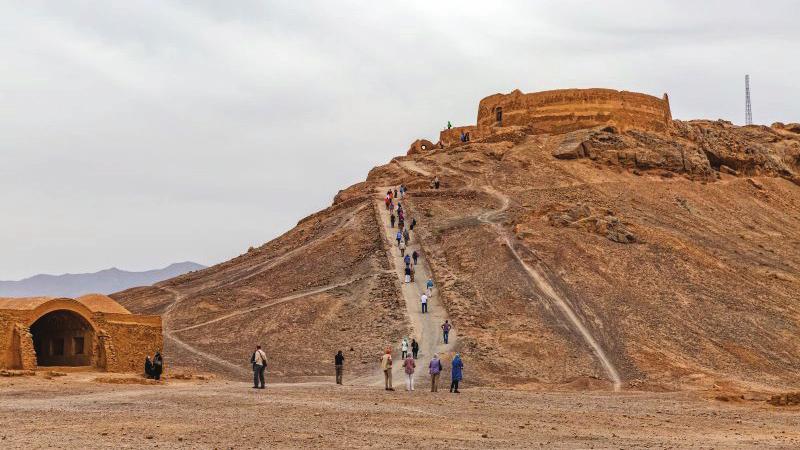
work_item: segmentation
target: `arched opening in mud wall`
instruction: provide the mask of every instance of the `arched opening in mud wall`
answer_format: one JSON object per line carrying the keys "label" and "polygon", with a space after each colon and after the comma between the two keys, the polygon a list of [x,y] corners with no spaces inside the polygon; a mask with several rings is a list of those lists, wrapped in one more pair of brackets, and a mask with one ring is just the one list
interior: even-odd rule
{"label": "arched opening in mud wall", "polygon": [[47,313],[34,322],[30,327],[33,342],[38,366],[91,366],[93,360],[92,356],[95,338],[95,333],[89,322],[79,314],[65,310],[58,310]]}

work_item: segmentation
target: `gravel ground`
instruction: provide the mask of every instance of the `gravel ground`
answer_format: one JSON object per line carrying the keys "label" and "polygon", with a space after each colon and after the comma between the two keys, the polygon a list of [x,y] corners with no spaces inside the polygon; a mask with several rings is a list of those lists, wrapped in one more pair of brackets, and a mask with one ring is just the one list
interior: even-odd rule
{"label": "gravel ground", "polygon": [[49,379],[41,376],[0,379],[0,448],[117,448],[140,447],[197,448],[251,448],[257,446],[298,447],[396,447],[506,448],[510,447],[585,448],[654,448],[685,447],[710,448],[756,447],[797,448],[800,444],[800,408],[775,408],[761,401],[720,402],[696,393],[604,392],[550,392],[502,390],[465,387],[459,396],[445,390],[433,395],[421,386],[411,394],[402,387],[391,393],[379,388],[347,385],[337,386],[322,381],[299,384],[271,384],[264,390],[252,390],[247,383],[216,381],[168,381],[160,385],[134,384],[135,380],[126,377],[110,378],[120,383],[94,382],[98,374],[75,373]]}

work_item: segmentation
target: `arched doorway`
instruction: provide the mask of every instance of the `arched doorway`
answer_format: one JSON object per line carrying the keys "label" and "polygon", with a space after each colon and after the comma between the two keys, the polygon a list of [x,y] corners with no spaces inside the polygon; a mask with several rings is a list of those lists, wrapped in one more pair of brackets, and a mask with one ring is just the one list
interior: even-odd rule
{"label": "arched doorway", "polygon": [[80,314],[67,310],[56,310],[43,315],[32,324],[30,328],[38,366],[93,366],[93,353],[95,338],[95,333],[91,324]]}

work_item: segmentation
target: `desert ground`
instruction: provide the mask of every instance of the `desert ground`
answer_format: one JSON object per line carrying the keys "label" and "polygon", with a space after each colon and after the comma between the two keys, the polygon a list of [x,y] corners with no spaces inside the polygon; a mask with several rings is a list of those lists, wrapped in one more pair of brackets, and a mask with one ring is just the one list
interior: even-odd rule
{"label": "desert ground", "polygon": [[299,383],[273,383],[264,390],[253,390],[249,383],[214,379],[166,380],[157,385],[132,376],[88,372],[58,373],[41,372],[35,376],[0,378],[0,448],[117,448],[150,447],[183,448],[321,447],[342,448],[347,447],[556,448],[797,448],[800,444],[800,408],[770,406],[763,396],[751,395],[723,401],[706,392],[625,392],[557,390],[511,390],[465,386],[460,395],[450,394],[446,389],[435,394],[422,384],[411,394],[396,382],[397,391],[388,392],[379,387],[352,384],[346,377],[344,386],[336,386],[328,377]]}

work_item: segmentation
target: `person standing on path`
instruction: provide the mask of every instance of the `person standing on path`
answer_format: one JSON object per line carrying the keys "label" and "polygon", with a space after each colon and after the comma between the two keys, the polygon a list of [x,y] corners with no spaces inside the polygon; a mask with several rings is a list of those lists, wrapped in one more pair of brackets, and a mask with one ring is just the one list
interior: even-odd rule
{"label": "person standing on path", "polygon": [[419,253],[416,251],[418,250],[414,250],[412,254],[413,261],[414,265],[417,265],[418,261]]}
{"label": "person standing on path", "polygon": [[394,202],[390,200],[389,203],[389,209],[390,213],[394,213],[395,208],[394,203]]}
{"label": "person standing on path", "polygon": [[390,216],[391,229],[395,227],[396,216],[392,213]]}
{"label": "person standing on path", "polygon": [[403,259],[406,266],[409,266],[411,262],[411,256],[407,254],[406,254]]}
{"label": "person standing on path", "polygon": [[160,377],[163,371],[163,358],[160,352],[155,352],[153,360],[153,366],[152,370],[153,374],[153,378],[156,380],[160,380]]}
{"label": "person standing on path", "polygon": [[409,345],[407,340],[408,339],[404,337],[401,342],[401,359],[405,359],[408,353],[408,349]]}
{"label": "person standing on path", "polygon": [[405,256],[406,245],[405,242],[401,241],[398,244],[399,249],[401,253],[401,256]]}
{"label": "person standing on path", "polygon": [[335,355],[335,374],[336,384],[342,385],[343,366],[344,362],[344,357],[341,350]]}
{"label": "person standing on path", "polygon": [[450,392],[456,394],[460,393],[458,389],[459,383],[463,377],[463,363],[460,356],[460,353],[457,352],[452,362],[451,375],[451,381]]}
{"label": "person standing on path", "polygon": [[410,225],[409,227],[411,231],[413,231],[415,226],[416,226],[417,222],[415,218],[411,218]]}
{"label": "person standing on path", "polygon": [[153,378],[153,365],[151,359],[149,355],[146,356],[146,357],[144,369],[146,377],[146,378],[151,379]]}
{"label": "person standing on path", "polygon": [[426,293],[428,296],[429,298],[432,294],[432,290],[434,285],[432,280],[433,279],[429,278],[426,283],[426,289],[427,287]]}
{"label": "person standing on path", "polygon": [[445,320],[444,324],[440,325],[443,333],[443,341],[446,346],[448,343],[449,333],[452,327],[448,320]]}
{"label": "person standing on path", "polygon": [[381,359],[381,367],[384,373],[385,381],[385,390],[390,391],[394,391],[392,384],[392,366],[391,347],[387,347],[384,354]]}
{"label": "person standing on path", "polygon": [[402,240],[402,233],[399,229],[395,236],[398,246],[399,246]]}
{"label": "person standing on path", "polygon": [[256,345],[256,349],[251,357],[251,361],[253,368],[253,380],[254,384],[253,388],[261,389],[265,389],[265,377],[264,375],[267,362],[266,361],[266,353],[262,350],[260,345]]}
{"label": "person standing on path", "polygon": [[405,359],[404,364],[404,368],[406,376],[406,381],[407,391],[414,391],[414,379],[413,377],[415,369],[415,362],[411,355],[408,355]]}
{"label": "person standing on path", "polygon": [[406,283],[410,283],[411,281],[411,270],[410,266],[406,266],[404,271],[405,275],[404,282]]}
{"label": "person standing on path", "polygon": [[437,191],[440,187],[440,181],[438,176],[437,175],[434,179],[434,187]]}
{"label": "person standing on path", "polygon": [[423,314],[428,312],[428,297],[424,292],[421,296],[421,309]]}
{"label": "person standing on path", "polygon": [[419,345],[417,341],[413,338],[412,339],[411,345],[412,355],[415,360],[418,359]]}
{"label": "person standing on path", "polygon": [[407,228],[403,230],[403,237],[405,242],[407,246],[409,245],[410,237],[410,235],[408,230]]}
{"label": "person standing on path", "polygon": [[441,360],[439,359],[437,354],[434,354],[429,364],[429,371],[431,378],[431,392],[438,392],[438,379],[441,372],[442,368]]}
{"label": "person standing on path", "polygon": [[396,188],[394,191],[394,196],[395,198],[399,198],[398,196],[398,192]]}

